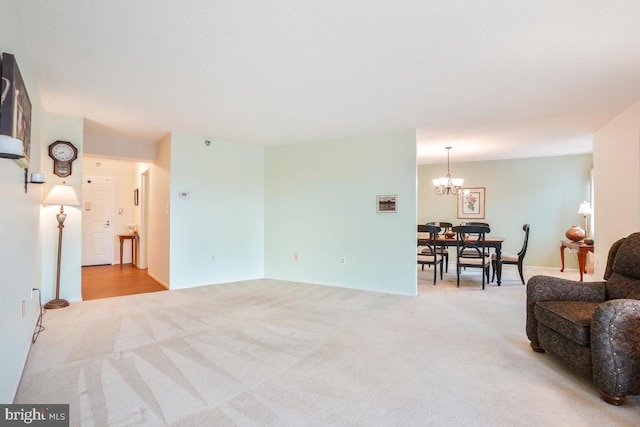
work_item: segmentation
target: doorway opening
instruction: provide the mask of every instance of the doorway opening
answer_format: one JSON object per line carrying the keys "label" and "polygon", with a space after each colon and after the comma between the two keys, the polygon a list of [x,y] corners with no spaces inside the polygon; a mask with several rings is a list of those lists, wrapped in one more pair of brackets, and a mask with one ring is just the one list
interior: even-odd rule
{"label": "doorway opening", "polygon": [[85,156],[82,203],[82,272],[81,276],[83,300],[111,297],[166,290],[164,286],[149,276],[147,268],[147,224],[150,183],[149,177],[150,164],[127,160],[122,160]]}

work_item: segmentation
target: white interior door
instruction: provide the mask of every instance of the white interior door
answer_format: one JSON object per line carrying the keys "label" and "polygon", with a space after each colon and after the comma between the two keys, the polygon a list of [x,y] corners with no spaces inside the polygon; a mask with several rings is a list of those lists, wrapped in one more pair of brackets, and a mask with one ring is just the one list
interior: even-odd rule
{"label": "white interior door", "polygon": [[113,210],[115,191],[113,178],[84,176],[82,188],[82,266],[113,264],[114,244]]}

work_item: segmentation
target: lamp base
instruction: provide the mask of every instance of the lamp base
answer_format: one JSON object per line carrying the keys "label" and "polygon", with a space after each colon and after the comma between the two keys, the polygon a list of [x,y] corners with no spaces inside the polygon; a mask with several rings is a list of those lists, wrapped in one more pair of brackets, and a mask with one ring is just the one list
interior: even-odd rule
{"label": "lamp base", "polygon": [[45,309],[57,309],[69,306],[69,302],[67,300],[63,299],[55,299],[50,301],[45,304]]}

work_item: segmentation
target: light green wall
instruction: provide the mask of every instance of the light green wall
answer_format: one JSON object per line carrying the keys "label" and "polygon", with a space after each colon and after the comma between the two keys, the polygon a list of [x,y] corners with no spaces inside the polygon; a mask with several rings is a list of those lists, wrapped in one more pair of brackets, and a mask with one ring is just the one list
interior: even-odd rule
{"label": "light green wall", "polygon": [[[592,154],[567,156],[460,163],[452,163],[450,167],[452,176],[465,179],[465,187],[486,187],[485,219],[478,221],[490,222],[492,234],[506,238],[502,251],[514,253],[520,249],[524,235],[522,224],[529,223],[531,227],[529,247],[525,260],[525,265],[540,266],[560,266],[559,243],[567,229],[572,225],[583,225],[582,216],[577,214],[580,202],[589,199],[590,173],[592,166]],[[457,224],[464,220],[457,218],[457,199],[453,196],[438,196],[434,194],[431,179],[446,175],[446,164],[433,165],[422,165],[418,167],[418,223],[436,220],[447,221]],[[566,267],[577,268],[575,257],[567,256]]]}
{"label": "light green wall", "polygon": [[[320,142],[271,147],[266,150],[265,232],[265,277],[315,283],[409,295],[416,295],[415,234],[416,202],[416,142],[414,129],[406,131]],[[399,213],[376,213],[376,195],[398,194]],[[341,264],[341,257],[346,257],[346,264]],[[299,253],[299,260],[294,259],[294,253]]]}
{"label": "light green wall", "polygon": [[[45,112],[43,124],[43,140],[42,149],[45,178],[46,183],[42,185],[43,198],[49,192],[54,185],[65,183],[72,186],[82,203],[83,146],[83,129],[84,123],[83,118]],[[65,206],[66,219],[64,224],[60,274],[60,297],[71,302],[82,301],[81,278],[82,206]],[[56,217],[60,206],[42,205],[41,221],[43,244],[42,279],[43,299],[47,301],[55,297],[55,289],[57,265],[58,225]],[[71,176],[61,178],[53,174],[53,160],[46,154],[49,144],[57,140],[71,141],[78,150],[78,159],[73,162]]]}
{"label": "light green wall", "polygon": [[[264,147],[234,143],[191,134],[171,133],[170,248],[170,289],[176,289],[194,286],[262,278],[264,270]],[[179,192],[189,192],[189,198],[179,198]],[[205,145],[205,140],[211,140],[211,145]]]}
{"label": "light green wall", "polygon": [[[11,403],[19,382],[21,373],[28,354],[31,338],[39,311],[38,298],[31,298],[31,287],[41,288],[41,256],[40,215],[41,185],[30,185],[26,194],[24,190],[24,170],[13,160],[0,158],[0,198],[2,205],[0,212],[0,238],[3,245],[0,260],[1,283],[0,288],[0,403]],[[9,0],[0,0],[0,51],[14,54],[32,103],[31,160],[34,171],[41,170],[42,108],[36,78],[37,69],[30,59],[30,55],[23,40],[24,30],[20,25],[17,9],[19,3]],[[23,301],[25,311],[22,313]]]}

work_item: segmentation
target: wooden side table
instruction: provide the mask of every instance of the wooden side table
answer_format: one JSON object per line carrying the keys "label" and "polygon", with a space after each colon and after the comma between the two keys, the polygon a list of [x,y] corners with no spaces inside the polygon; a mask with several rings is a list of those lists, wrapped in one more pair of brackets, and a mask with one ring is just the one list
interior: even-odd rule
{"label": "wooden side table", "polygon": [[561,263],[562,267],[560,271],[563,272],[565,263],[564,260],[564,253],[565,247],[577,251],[580,274],[580,281],[583,281],[583,275],[586,270],[586,261],[587,253],[589,252],[594,253],[594,245],[588,245],[583,242],[576,242],[568,240],[561,240],[560,253],[561,259]]}
{"label": "wooden side table", "polygon": [[120,247],[120,265],[122,269],[123,263],[123,244],[125,240],[131,240],[132,260],[132,265],[135,266],[137,265],[137,243],[139,237],[137,233],[132,234],[128,234],[118,235],[119,239]]}

